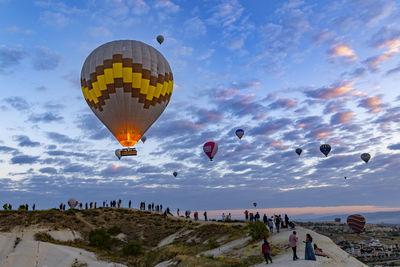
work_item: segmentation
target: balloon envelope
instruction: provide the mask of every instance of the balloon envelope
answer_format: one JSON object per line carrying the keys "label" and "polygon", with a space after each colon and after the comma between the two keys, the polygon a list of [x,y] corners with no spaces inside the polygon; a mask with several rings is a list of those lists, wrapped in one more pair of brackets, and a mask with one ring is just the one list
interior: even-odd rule
{"label": "balloon envelope", "polygon": [[331,150],[331,146],[328,144],[324,144],[320,146],[320,151],[327,157],[329,153]]}
{"label": "balloon envelope", "polygon": [[235,133],[240,140],[242,138],[244,134],[244,130],[242,129],[237,129],[235,132]]}
{"label": "balloon envelope", "polygon": [[367,162],[369,161],[371,157],[369,153],[363,153],[362,155],[361,153],[361,158],[364,162],[365,160],[365,163],[369,163]]}
{"label": "balloon envelope", "polygon": [[147,137],[146,136],[142,136],[141,140],[144,144],[147,139]]}
{"label": "balloon envelope", "polygon": [[257,205],[257,203],[254,202],[253,205],[255,208]]}
{"label": "balloon envelope", "polygon": [[121,153],[121,149],[116,149],[115,152],[115,154],[119,160],[120,160],[122,156]]}
{"label": "balloon envelope", "polygon": [[294,151],[300,156],[301,152],[302,154],[302,149],[300,148],[298,148]]}
{"label": "balloon envelope", "polygon": [[74,198],[70,198],[68,201],[68,204],[71,209],[73,209],[77,206],[78,202],[78,200]]}
{"label": "balloon envelope", "polygon": [[206,155],[210,158],[210,160],[211,162],[218,150],[218,145],[214,142],[208,142],[203,145],[203,150]]}
{"label": "balloon envelope", "polygon": [[364,227],[366,222],[365,218],[361,215],[357,214],[355,214],[347,217],[347,223],[349,226],[355,233],[360,234]]}
{"label": "balloon envelope", "polygon": [[81,75],[81,84],[84,97],[90,108],[121,144],[126,147],[134,146],[157,119],[168,105],[173,89],[173,77],[171,69],[167,61],[159,51],[144,43],[132,40],[119,40],[104,44],[94,50],[86,59],[83,65]]}
{"label": "balloon envelope", "polygon": [[156,39],[159,44],[162,44],[164,40],[164,39],[163,35],[158,35]]}
{"label": "balloon envelope", "polygon": [[177,172],[173,172],[174,177],[177,177],[178,173]]}

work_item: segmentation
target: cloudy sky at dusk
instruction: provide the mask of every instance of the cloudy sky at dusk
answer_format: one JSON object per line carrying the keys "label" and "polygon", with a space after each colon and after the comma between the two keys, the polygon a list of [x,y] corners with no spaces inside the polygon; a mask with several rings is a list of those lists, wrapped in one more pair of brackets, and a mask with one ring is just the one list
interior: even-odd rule
{"label": "cloudy sky at dusk", "polygon": [[[400,86],[400,3],[396,1],[198,1],[168,0],[30,1],[0,0],[0,126],[0,203],[9,202],[15,204],[36,202],[39,208],[51,208],[73,196],[83,202],[116,199],[161,202],[172,209],[249,209],[255,201],[260,208],[347,206],[362,206],[400,209]],[[82,64],[91,51],[103,43],[121,39],[139,40],[158,49],[168,61],[174,74],[174,90],[168,107],[146,134],[148,141],[136,145],[139,156],[116,159],[114,150],[122,147],[91,111],[83,97],[79,80]],[[211,140],[218,142],[219,150],[212,163],[202,151],[203,144]],[[319,145],[329,143],[333,148],[327,159],[319,150]],[[366,152],[371,154],[371,161],[366,165],[359,156]],[[237,128],[246,130],[241,141],[234,135]],[[160,46],[154,38],[162,33],[166,40]],[[299,158],[294,151],[298,146],[304,150]],[[180,174],[175,178],[172,174],[175,170]]]}

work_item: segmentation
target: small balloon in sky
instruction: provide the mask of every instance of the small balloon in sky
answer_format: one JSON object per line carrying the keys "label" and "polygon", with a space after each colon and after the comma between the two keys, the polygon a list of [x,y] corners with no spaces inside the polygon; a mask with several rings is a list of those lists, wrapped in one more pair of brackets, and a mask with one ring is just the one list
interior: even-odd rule
{"label": "small balloon in sky", "polygon": [[176,177],[177,177],[178,173],[179,172],[174,171],[176,172],[173,172],[173,176]]}
{"label": "small balloon in sky", "polygon": [[301,148],[297,148],[295,151],[298,155],[299,157],[301,155],[302,151],[302,149]]}
{"label": "small balloon in sky", "polygon": [[320,151],[327,157],[329,153],[331,150],[331,146],[328,144],[324,144],[320,146]]}
{"label": "small balloon in sky", "polygon": [[237,129],[235,132],[236,136],[240,139],[242,138],[244,134],[244,130],[242,129]]}
{"label": "small balloon in sky", "polygon": [[163,35],[158,35],[156,39],[159,44],[162,44],[164,40],[164,39]]}
{"label": "small balloon in sky", "polygon": [[365,163],[369,163],[367,162],[369,161],[371,157],[369,153],[364,153],[362,155],[361,153],[361,158]]}
{"label": "small balloon in sky", "polygon": [[146,136],[142,136],[141,140],[144,144],[146,142],[147,138]]}

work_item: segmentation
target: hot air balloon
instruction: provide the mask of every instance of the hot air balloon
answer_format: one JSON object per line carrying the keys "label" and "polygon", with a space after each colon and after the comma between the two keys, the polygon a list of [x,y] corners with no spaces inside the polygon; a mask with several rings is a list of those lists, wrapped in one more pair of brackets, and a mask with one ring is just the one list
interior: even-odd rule
{"label": "hot air balloon", "polygon": [[297,148],[295,151],[298,155],[299,157],[301,155],[302,151],[302,149],[301,148]]}
{"label": "hot air balloon", "polygon": [[163,35],[158,35],[156,39],[159,44],[162,44],[164,40],[164,39]]}
{"label": "hot air balloon", "polygon": [[360,234],[363,229],[366,222],[365,218],[361,215],[355,214],[347,217],[347,223],[349,226],[355,233]]}
{"label": "hot air balloon", "polygon": [[203,150],[206,155],[210,158],[210,161],[212,161],[214,157],[218,150],[218,145],[214,142],[208,142],[203,145]]}
{"label": "hot air balloon", "polygon": [[256,207],[257,205],[256,201],[255,203],[254,201],[253,206]]}
{"label": "hot air balloon", "polygon": [[365,160],[365,163],[369,163],[367,162],[369,161],[371,157],[369,153],[363,153],[362,155],[361,153],[361,158],[364,162]]}
{"label": "hot air balloon", "polygon": [[176,172],[173,172],[174,177],[177,177],[178,173],[179,172],[174,171]]}
{"label": "hot air balloon", "polygon": [[331,150],[331,146],[328,144],[324,144],[320,146],[320,151],[327,157],[329,153]]}
{"label": "hot air balloon", "polygon": [[242,138],[244,134],[244,130],[242,129],[237,129],[235,132],[236,136],[240,139]]}
{"label": "hot air balloon", "polygon": [[[161,114],[169,103],[173,89],[173,75],[168,63],[161,53],[152,47],[139,41],[127,40],[119,40],[104,44],[94,50],[86,59],[82,67],[81,78],[82,92],[87,103],[95,114],[111,132],[123,147],[131,147],[135,145]],[[130,155],[136,155],[136,150],[121,149],[121,156]]]}
{"label": "hot air balloon", "polygon": [[77,206],[78,202],[79,201],[74,198],[70,198],[67,203],[68,203],[69,207],[72,209],[73,209]]}
{"label": "hot air balloon", "polygon": [[147,139],[147,137],[146,136],[142,136],[141,140],[144,144]]}

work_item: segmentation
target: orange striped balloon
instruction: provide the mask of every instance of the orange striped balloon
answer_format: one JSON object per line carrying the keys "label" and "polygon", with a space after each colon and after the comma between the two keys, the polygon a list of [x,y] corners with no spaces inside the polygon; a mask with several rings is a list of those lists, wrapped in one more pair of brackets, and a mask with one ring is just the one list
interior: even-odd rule
{"label": "orange striped balloon", "polygon": [[349,226],[355,233],[360,234],[364,227],[366,222],[365,218],[361,215],[355,214],[347,217],[347,223]]}

